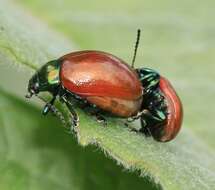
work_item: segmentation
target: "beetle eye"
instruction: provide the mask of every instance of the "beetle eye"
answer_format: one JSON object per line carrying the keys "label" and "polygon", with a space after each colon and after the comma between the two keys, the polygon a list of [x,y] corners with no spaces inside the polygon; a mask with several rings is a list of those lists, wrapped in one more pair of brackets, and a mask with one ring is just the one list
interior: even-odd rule
{"label": "beetle eye", "polygon": [[33,89],[35,93],[39,93],[39,86],[38,82],[34,84]]}
{"label": "beetle eye", "polygon": [[30,90],[32,94],[38,94],[39,92],[39,84],[37,82],[35,83],[31,86]]}
{"label": "beetle eye", "polygon": [[34,85],[35,89],[38,89],[39,87],[39,83],[38,82],[34,84],[36,85]]}

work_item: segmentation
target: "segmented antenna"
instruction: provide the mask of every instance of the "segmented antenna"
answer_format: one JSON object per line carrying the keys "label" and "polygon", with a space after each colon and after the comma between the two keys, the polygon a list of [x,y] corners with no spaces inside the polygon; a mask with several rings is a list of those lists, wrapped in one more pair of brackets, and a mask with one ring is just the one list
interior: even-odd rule
{"label": "segmented antenna", "polygon": [[136,57],[138,47],[140,39],[141,30],[139,28],[137,31],[137,36],[135,46],[134,53],[132,61],[132,63],[131,67],[134,68],[134,64]]}
{"label": "segmented antenna", "polygon": [[36,95],[37,97],[45,103],[47,104],[45,105],[49,105],[48,106],[51,110],[51,111],[55,116],[59,118],[61,122],[64,126],[66,129],[67,127],[65,117],[63,115],[55,106],[49,103],[43,98],[40,96]]}

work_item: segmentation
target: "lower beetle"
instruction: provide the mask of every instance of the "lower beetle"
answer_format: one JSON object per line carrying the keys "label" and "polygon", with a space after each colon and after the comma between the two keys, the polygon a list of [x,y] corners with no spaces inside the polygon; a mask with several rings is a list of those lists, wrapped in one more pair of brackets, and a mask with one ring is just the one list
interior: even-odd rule
{"label": "lower beetle", "polygon": [[80,51],[67,54],[56,60],[51,61],[42,66],[32,77],[29,81],[27,99],[43,91],[47,91],[51,93],[53,97],[51,101],[46,104],[43,110],[43,115],[47,114],[50,110],[59,115],[63,121],[63,117],[53,105],[57,97],[66,104],[72,116],[72,127],[78,126],[78,116],[74,109],[74,102],[93,108],[96,117],[106,123],[105,118],[101,115],[101,111],[105,111],[115,116],[126,118],[130,122],[140,118],[142,128],[138,131],[148,135],[152,135],[158,141],[164,142],[169,141],[175,137],[180,129],[183,115],[182,105],[178,96],[168,80],[161,76],[154,70],[146,68],[140,68],[134,69],[134,64],[140,37],[140,30],[138,30],[137,40],[135,46],[135,50],[131,67],[122,60],[111,54],[99,51]]}

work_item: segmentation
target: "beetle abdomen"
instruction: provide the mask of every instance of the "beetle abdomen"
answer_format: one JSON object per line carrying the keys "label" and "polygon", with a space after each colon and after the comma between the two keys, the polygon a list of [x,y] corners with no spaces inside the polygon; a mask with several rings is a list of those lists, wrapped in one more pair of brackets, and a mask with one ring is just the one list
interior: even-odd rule
{"label": "beetle abdomen", "polygon": [[96,105],[102,109],[111,113],[117,116],[124,117],[129,117],[137,114],[141,106],[142,101],[142,97],[136,100],[123,100],[118,98],[106,97],[92,96],[90,96],[86,98],[89,102]]}

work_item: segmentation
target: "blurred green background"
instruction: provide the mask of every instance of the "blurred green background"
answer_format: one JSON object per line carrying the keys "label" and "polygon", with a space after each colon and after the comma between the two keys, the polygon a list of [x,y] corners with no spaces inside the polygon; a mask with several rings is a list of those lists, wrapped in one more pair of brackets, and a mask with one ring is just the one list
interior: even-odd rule
{"label": "blurred green background", "polygon": [[[213,21],[215,14],[215,1],[211,0],[200,1],[188,0],[167,0],[157,1],[153,0],[113,1],[114,0],[104,1],[95,0],[91,1],[51,0],[18,0],[13,2],[28,14],[32,15],[48,25],[50,29],[64,36],[73,45],[75,50],[93,49],[110,52],[130,63],[132,58],[137,29],[141,28],[142,34],[135,66],[149,67],[157,70],[171,81],[182,100],[184,107],[184,126],[192,131],[191,136],[196,136],[202,144],[214,153],[215,142],[214,138],[215,132],[214,121],[215,109],[215,102],[214,98],[215,92],[215,68],[214,64],[215,56],[215,25]],[[39,165],[37,155],[48,157],[47,161],[50,168],[46,168],[46,161],[42,170],[35,174],[31,174],[37,182],[30,182],[22,173],[29,174],[19,170],[19,166],[11,167],[10,157],[5,159],[8,164],[9,170],[5,164],[0,167],[2,172],[6,171],[10,174],[0,180],[0,188],[5,189],[22,189],[29,186],[33,189],[71,189],[72,186],[76,189],[143,189],[160,189],[147,178],[138,178],[138,172],[132,174],[124,171],[113,162],[107,158],[98,150],[93,147],[83,149],[78,146],[75,139],[67,138],[66,134],[59,135],[61,129],[50,127],[41,129],[35,124],[34,129],[39,135],[39,131],[45,134],[42,138],[43,144],[47,144],[47,149],[43,147],[43,151],[39,148],[37,153],[33,154],[32,159],[34,169]],[[7,91],[22,97],[25,93],[27,81],[31,74],[21,69],[17,73],[17,69],[10,66],[1,64],[0,71],[0,86]],[[38,121],[41,117],[35,107],[25,106],[14,111],[14,108],[1,111],[3,119],[9,113],[10,117],[15,117],[16,113],[20,111],[33,110],[35,117],[29,112],[27,118],[36,117]],[[6,105],[19,104],[20,101],[4,92],[1,99]],[[67,159],[63,169],[58,165],[54,169],[50,167],[50,162],[57,163]],[[17,134],[24,135],[19,131],[26,130],[28,124],[21,122],[20,125],[21,129],[14,128]],[[53,151],[58,145],[55,139],[63,139],[59,147],[64,158],[58,155],[59,150]],[[48,174],[49,186],[43,178],[41,171]],[[60,176],[57,180],[55,174],[61,174],[61,170],[66,170],[67,176]],[[24,166],[28,158],[23,159],[24,152],[22,147],[22,156],[20,157]],[[15,180],[20,184],[20,188],[11,184]],[[40,122],[56,122],[56,119],[47,121],[42,118]],[[11,179],[10,172],[14,172],[18,175]],[[106,175],[117,176],[115,181],[114,177],[106,179]],[[52,135],[59,134],[52,138],[48,138],[50,131]],[[73,156],[72,165],[69,165],[69,158]],[[8,141],[12,142],[11,146],[16,146],[17,141]],[[46,155],[45,151],[51,149],[51,153]],[[2,153],[9,151],[2,147]],[[75,176],[74,181],[79,181],[73,183],[71,176]],[[19,151],[15,150],[15,158]],[[30,143],[32,138],[25,141]],[[5,126],[10,125],[5,122]],[[37,142],[39,147],[41,142]],[[98,166],[93,165],[98,162]],[[28,183],[41,185],[32,185]],[[5,142],[0,144],[5,145]],[[11,122],[18,122],[21,120]]]}

